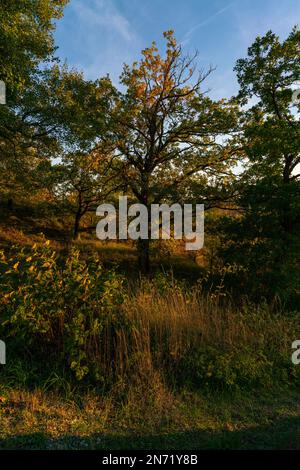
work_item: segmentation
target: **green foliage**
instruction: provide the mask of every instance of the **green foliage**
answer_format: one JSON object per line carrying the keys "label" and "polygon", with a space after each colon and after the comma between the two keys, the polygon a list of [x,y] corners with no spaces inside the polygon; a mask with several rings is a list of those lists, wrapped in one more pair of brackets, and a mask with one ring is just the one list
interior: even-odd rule
{"label": "green foliage", "polygon": [[0,58],[1,79],[5,81],[10,96],[14,95],[30,83],[32,76],[37,70],[38,66],[41,61],[51,59],[55,50],[54,41],[52,33],[54,28],[54,21],[62,15],[63,9],[68,0],[2,0],[0,6],[0,35],[1,39]]}
{"label": "green foliage", "polygon": [[264,297],[270,301],[276,297],[283,302],[299,302],[299,292],[300,270],[299,265],[300,243],[299,233],[300,197],[300,189],[299,182],[293,180],[288,184],[283,183],[280,178],[266,177],[260,181],[243,189],[243,193],[240,199],[240,204],[245,208],[242,214],[235,218],[227,217],[220,218],[217,227],[222,242],[218,250],[218,254],[226,266],[235,264],[238,269],[226,276],[227,288],[232,288],[259,301]]}
{"label": "green foliage", "polygon": [[252,349],[241,345],[240,347],[231,349],[227,351],[218,350],[218,347],[204,346],[187,352],[186,356],[182,358],[181,365],[183,373],[179,375],[179,380],[183,383],[189,382],[197,387],[217,387],[222,389],[226,389],[252,388],[264,386],[269,386],[276,381],[286,384],[293,381],[293,369],[287,360],[282,362],[282,357],[276,359],[275,354],[273,358],[265,351]]}
{"label": "green foliage", "polygon": [[269,370],[272,365],[268,360],[263,353],[240,348],[227,351],[220,351],[216,348],[208,346],[189,351],[182,361],[181,368],[186,372],[185,380],[189,380],[196,386],[216,386],[220,388],[237,388],[241,386],[266,385],[272,380],[272,372]]}
{"label": "green foliage", "polygon": [[277,298],[282,302],[299,307],[299,291],[300,271],[299,267],[300,251],[299,222],[300,198],[299,173],[297,169],[300,162],[299,149],[299,121],[295,111],[299,110],[299,103],[292,103],[292,94],[296,83],[300,76],[299,59],[300,30],[295,27],[285,41],[281,41],[271,30],[265,36],[257,38],[248,50],[247,58],[239,60],[235,68],[240,86],[239,100],[242,105],[249,104],[251,98],[256,97],[255,103],[242,113],[240,143],[247,158],[244,171],[240,177],[236,189],[237,195],[234,202],[240,210],[235,218],[227,217],[220,220],[218,226],[222,241],[218,253],[225,265],[236,264],[240,269],[236,276],[227,277],[228,285],[259,301],[264,297],[270,301]]}
{"label": "green foliage", "polygon": [[34,246],[31,252],[15,249],[15,253],[7,257],[2,253],[1,264],[1,274],[2,278],[0,311],[1,317],[1,330],[5,336],[15,336],[21,348],[26,344],[31,353],[37,356],[44,361],[48,354],[53,355],[58,362],[62,358],[75,372],[78,379],[83,378],[92,368],[103,329],[108,325],[118,321],[118,307],[123,301],[122,279],[110,270],[105,272],[97,259],[91,259],[88,264],[80,258],[78,251],[73,250],[65,261],[60,261],[47,241],[43,247]]}
{"label": "green foliage", "polygon": [[[196,388],[200,388],[239,389],[248,388],[270,387],[276,383],[286,386],[293,383],[298,384],[300,380],[300,370],[292,364],[288,350],[282,347],[284,339],[272,336],[270,322],[276,322],[278,318],[273,320],[267,308],[262,306],[251,309],[247,306],[236,318],[237,323],[241,321],[246,328],[250,328],[252,334],[258,336],[256,341],[236,342],[229,344],[215,344],[201,340],[197,343],[191,343],[191,345],[178,360],[176,367],[176,379],[179,385],[188,383]],[[285,323],[292,324],[293,320],[298,327],[297,314]]]}
{"label": "green foliage", "polygon": [[0,336],[8,341],[14,359],[7,372],[7,381],[22,382],[23,386],[41,380],[45,388],[57,387],[70,394],[75,380],[87,384],[93,384],[106,390],[116,386],[123,390],[136,381],[145,385],[158,374],[162,380],[176,387],[235,389],[246,387],[269,386],[273,381],[286,385],[300,381],[298,369],[290,361],[290,344],[299,331],[298,314],[271,313],[267,305],[258,307],[245,306],[239,311],[235,311],[223,300],[222,293],[206,296],[199,285],[190,290],[185,283],[176,281],[172,275],[156,275],[153,281],[143,282],[133,295],[127,295],[122,280],[114,271],[104,269],[97,258],[93,257],[83,260],[77,250],[72,250],[67,258],[59,258],[48,242],[41,246],[34,246],[31,250],[14,247],[8,256],[1,252]]}

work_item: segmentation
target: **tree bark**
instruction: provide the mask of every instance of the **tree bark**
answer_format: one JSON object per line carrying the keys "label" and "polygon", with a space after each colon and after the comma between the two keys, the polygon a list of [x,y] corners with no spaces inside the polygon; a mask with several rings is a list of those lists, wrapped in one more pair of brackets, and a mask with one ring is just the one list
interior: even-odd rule
{"label": "tree bark", "polygon": [[73,231],[73,238],[74,240],[78,239],[79,235],[80,223],[81,217],[84,215],[85,211],[84,212],[83,207],[82,194],[80,190],[78,193],[78,203],[77,210],[75,214],[74,228]]}
{"label": "tree bark", "polygon": [[145,168],[145,172],[141,174],[141,189],[140,198],[139,202],[143,204],[147,207],[148,219],[148,239],[138,239],[138,263],[140,272],[144,275],[148,275],[150,271],[150,244],[151,228],[150,224],[151,214],[151,208],[149,202],[149,183],[150,175],[148,169]]}
{"label": "tree bark", "polygon": [[140,239],[138,241],[138,263],[140,272],[145,275],[148,275],[150,271],[150,240]]}
{"label": "tree bark", "polygon": [[76,240],[78,239],[79,233],[80,224],[81,216],[81,212],[79,208],[77,212],[76,212],[74,224],[73,235],[73,239]]}
{"label": "tree bark", "polygon": [[12,211],[13,209],[13,201],[12,197],[9,197],[7,203],[7,207],[8,211]]}

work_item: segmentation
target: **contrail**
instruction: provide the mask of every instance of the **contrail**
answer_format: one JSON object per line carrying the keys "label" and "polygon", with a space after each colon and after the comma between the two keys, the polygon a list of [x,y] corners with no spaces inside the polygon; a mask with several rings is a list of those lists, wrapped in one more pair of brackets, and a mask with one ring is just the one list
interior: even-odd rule
{"label": "contrail", "polygon": [[193,27],[185,34],[183,40],[179,42],[181,43],[179,44],[184,45],[189,42],[190,38],[195,31],[201,27],[206,25],[212,21],[213,19],[226,11],[233,6],[236,2],[235,0],[228,5],[219,10],[212,15],[207,18]]}

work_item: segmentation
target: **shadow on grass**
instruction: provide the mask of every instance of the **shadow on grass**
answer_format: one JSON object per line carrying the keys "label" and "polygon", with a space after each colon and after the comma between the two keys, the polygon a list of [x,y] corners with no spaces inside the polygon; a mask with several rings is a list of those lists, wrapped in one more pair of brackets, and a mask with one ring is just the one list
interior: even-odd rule
{"label": "shadow on grass", "polygon": [[179,432],[166,434],[144,435],[129,434],[120,435],[96,433],[89,436],[80,436],[69,434],[56,438],[42,432],[18,435],[0,439],[0,450],[14,450],[18,449],[31,450],[54,450],[58,449],[73,450],[176,450],[247,449],[279,449],[283,450],[300,449],[300,418],[291,417],[289,418],[279,419],[267,426],[259,426],[242,430],[194,430],[186,432]]}

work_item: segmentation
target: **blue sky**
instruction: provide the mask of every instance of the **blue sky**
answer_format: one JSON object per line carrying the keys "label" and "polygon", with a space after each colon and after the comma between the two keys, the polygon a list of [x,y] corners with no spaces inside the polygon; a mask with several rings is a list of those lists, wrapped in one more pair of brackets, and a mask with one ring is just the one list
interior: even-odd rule
{"label": "blue sky", "polygon": [[124,62],[130,64],[135,60],[139,59],[141,50],[150,45],[154,39],[160,48],[163,48],[162,31],[173,29],[178,40],[186,52],[199,51],[198,64],[200,69],[207,69],[211,64],[217,68],[207,80],[206,88],[210,89],[210,95],[214,98],[229,97],[237,91],[237,85],[233,68],[236,60],[241,57],[245,57],[247,50],[257,35],[263,35],[267,30],[271,29],[284,38],[295,24],[300,25],[300,0],[168,0],[71,0],[66,8],[64,17],[58,22],[55,36],[58,47],[58,56],[72,66],[84,71],[86,78],[95,79],[109,73],[116,86]]}

